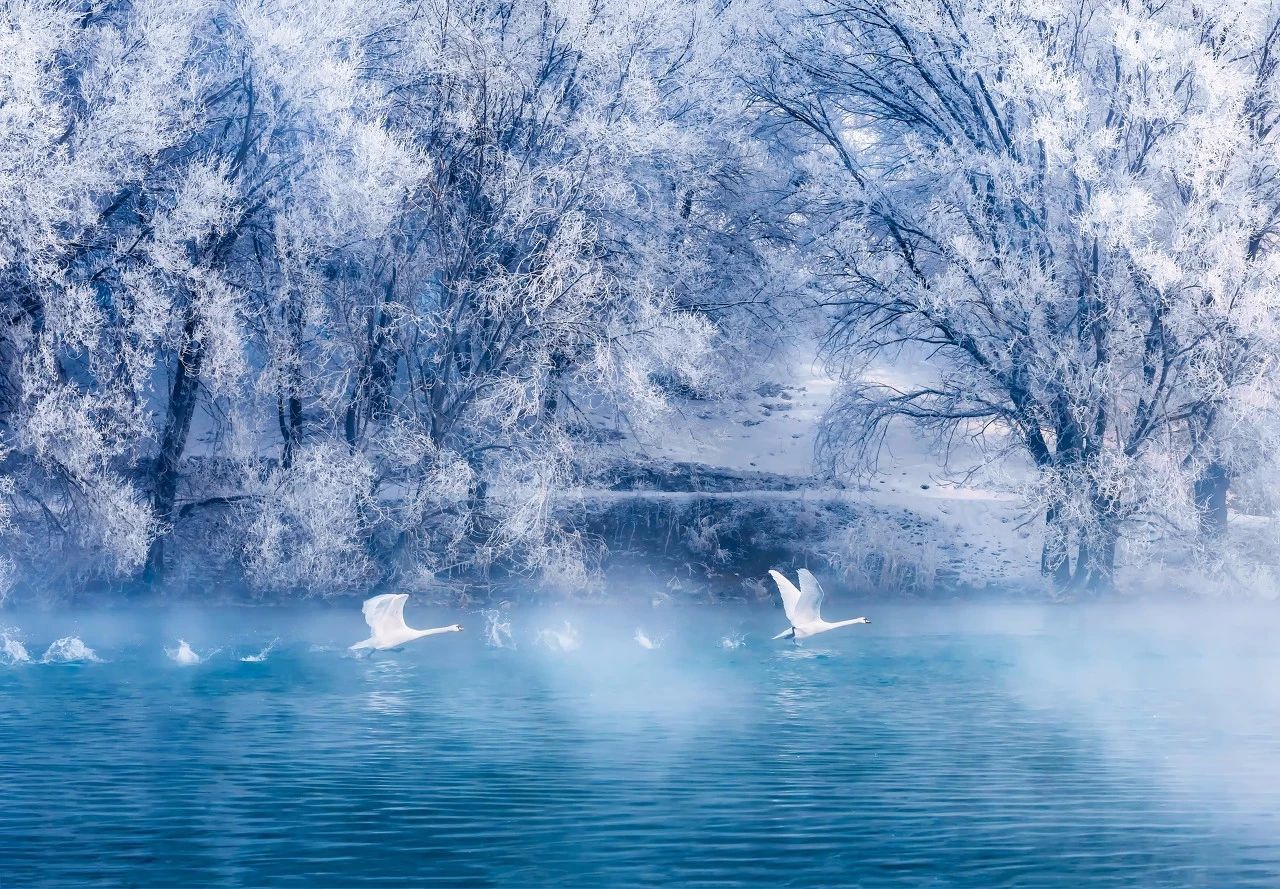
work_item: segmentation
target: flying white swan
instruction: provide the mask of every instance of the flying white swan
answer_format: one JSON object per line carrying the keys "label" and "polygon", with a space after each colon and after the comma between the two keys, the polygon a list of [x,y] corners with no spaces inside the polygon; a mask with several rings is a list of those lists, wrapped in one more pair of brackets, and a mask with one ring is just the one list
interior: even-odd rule
{"label": "flying white swan", "polygon": [[777,570],[769,570],[778,587],[786,615],[791,624],[789,629],[777,635],[773,639],[790,638],[798,640],[841,627],[857,624],[870,624],[869,620],[864,617],[830,623],[822,619],[820,611],[824,596],[822,588],[812,573],[802,567],[798,573],[800,584],[799,589]]}
{"label": "flying white swan", "polygon": [[462,627],[456,624],[445,627],[422,630],[414,629],[406,625],[403,615],[403,608],[409,597],[405,594],[384,594],[365,600],[362,610],[365,619],[372,632],[372,637],[350,646],[350,650],[374,649],[381,650],[395,648],[415,639],[438,634],[461,631]]}

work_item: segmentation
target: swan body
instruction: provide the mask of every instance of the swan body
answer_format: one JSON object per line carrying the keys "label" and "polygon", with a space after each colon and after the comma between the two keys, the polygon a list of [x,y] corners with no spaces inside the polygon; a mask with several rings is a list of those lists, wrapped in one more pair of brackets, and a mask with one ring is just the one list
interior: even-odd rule
{"label": "swan body", "polygon": [[799,589],[777,570],[770,570],[770,574],[777,584],[783,603],[785,613],[791,624],[789,629],[778,634],[774,639],[787,638],[798,640],[845,626],[871,623],[865,616],[837,622],[829,622],[822,619],[820,610],[824,597],[824,592],[814,575],[806,569],[800,569],[798,573],[800,584]]}
{"label": "swan body", "polygon": [[456,624],[444,627],[420,630],[407,626],[403,616],[403,608],[409,598],[407,594],[384,594],[367,599],[363,604],[362,613],[372,632],[372,637],[350,646],[349,650],[384,650],[398,647],[410,641],[427,636],[461,631],[462,627]]}

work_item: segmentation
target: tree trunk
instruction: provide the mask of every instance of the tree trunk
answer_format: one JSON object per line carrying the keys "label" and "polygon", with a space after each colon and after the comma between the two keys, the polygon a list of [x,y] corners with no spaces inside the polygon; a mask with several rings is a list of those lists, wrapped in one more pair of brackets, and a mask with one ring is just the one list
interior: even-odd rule
{"label": "tree trunk", "polygon": [[189,312],[183,332],[183,345],[180,350],[168,406],[168,411],[160,448],[154,467],[153,508],[162,527],[150,547],[144,575],[149,582],[158,579],[163,570],[165,538],[172,530],[181,459],[184,452],[197,399],[200,366],[202,361],[202,351],[194,338],[196,323],[194,312]]}
{"label": "tree trunk", "polygon": [[1041,558],[1041,569],[1042,575],[1051,579],[1056,587],[1062,588],[1068,585],[1071,579],[1071,570],[1068,547],[1067,530],[1062,524],[1056,506],[1050,506],[1046,512],[1046,526]]}
{"label": "tree trunk", "polygon": [[1099,594],[1111,591],[1114,587],[1115,559],[1117,535],[1108,528],[1088,536],[1081,541],[1076,571],[1075,586],[1094,594]]}
{"label": "tree trunk", "polygon": [[1207,465],[1194,484],[1194,495],[1198,516],[1200,534],[1203,540],[1218,540],[1225,535],[1227,528],[1227,496],[1230,485],[1230,473],[1227,467],[1220,462],[1214,461]]}
{"label": "tree trunk", "polygon": [[286,398],[282,395],[278,397],[278,420],[283,441],[283,447],[281,465],[286,469],[291,466],[301,439],[302,415],[302,407],[300,399],[294,394]]}
{"label": "tree trunk", "polygon": [[[1041,569],[1043,575],[1051,578],[1056,588],[1063,589],[1070,585],[1073,579],[1069,548],[1072,529],[1064,523],[1060,510],[1061,502],[1052,502],[1046,511],[1046,535],[1042,550]],[[1083,446],[1079,427],[1073,418],[1070,407],[1062,397],[1054,404],[1055,422],[1055,451],[1049,466],[1042,466],[1042,471],[1047,469],[1068,474],[1081,463]],[[1083,563],[1077,562],[1076,575],[1083,569]]]}
{"label": "tree trunk", "polygon": [[1114,588],[1115,558],[1118,538],[1116,506],[1109,498],[1095,494],[1090,501],[1092,520],[1091,526],[1081,529],[1079,552],[1074,581],[1077,588],[1096,594],[1110,591]]}
{"label": "tree trunk", "polygon": [[292,352],[287,381],[288,390],[278,394],[278,417],[283,443],[281,465],[286,469],[291,467],[302,437],[303,411],[301,397],[302,383],[300,366],[302,361],[301,354],[303,346],[303,310],[297,295],[292,295],[283,311],[285,320],[291,341],[290,345]]}
{"label": "tree trunk", "polygon": [[383,302],[371,320],[368,335],[368,349],[360,368],[345,412],[344,431],[349,447],[355,448],[363,434],[363,422],[385,409],[394,380],[398,357],[391,348],[392,342],[388,309],[393,296],[394,278],[386,286]]}

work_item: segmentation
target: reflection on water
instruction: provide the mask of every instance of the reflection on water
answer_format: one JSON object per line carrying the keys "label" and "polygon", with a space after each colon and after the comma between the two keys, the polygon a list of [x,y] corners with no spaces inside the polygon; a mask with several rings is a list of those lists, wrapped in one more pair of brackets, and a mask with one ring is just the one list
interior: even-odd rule
{"label": "reflection on water", "polygon": [[[1280,659],[1273,642],[1279,621],[1269,613],[885,606],[874,611],[875,625],[830,634],[815,645],[755,642],[726,651],[721,642],[735,632],[768,639],[778,614],[704,608],[667,612],[661,649],[636,645],[637,615],[605,611],[506,614],[513,640],[532,641],[545,628],[574,631],[577,648],[522,645],[495,652],[480,632],[433,638],[358,660],[343,650],[365,631],[357,610],[256,610],[78,617],[73,627],[53,615],[5,615],[30,646],[62,645],[72,630],[102,656],[75,669],[37,663],[0,666],[0,886],[506,886],[1219,887],[1280,885]],[[197,652],[223,650],[185,668],[168,660],[158,642],[183,634]],[[239,657],[277,635],[270,657],[248,664]]]}

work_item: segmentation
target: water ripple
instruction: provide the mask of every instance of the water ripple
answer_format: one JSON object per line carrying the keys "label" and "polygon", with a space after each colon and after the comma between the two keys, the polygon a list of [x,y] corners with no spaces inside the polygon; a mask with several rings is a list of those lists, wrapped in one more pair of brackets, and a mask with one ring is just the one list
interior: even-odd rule
{"label": "water ripple", "polygon": [[[919,637],[868,634],[809,649],[760,644],[723,657],[718,628],[644,652],[631,640],[631,623],[598,648],[550,645],[506,652],[448,656],[439,645],[354,661],[322,646],[285,642],[252,667],[230,657],[189,671],[148,659],[155,647],[110,651],[91,671],[30,667],[0,670],[0,881],[7,886],[459,886],[1080,887],[1274,886],[1280,883],[1280,789],[1265,768],[1277,760],[1280,699],[1265,683],[1246,695],[1247,717],[1223,723],[1209,685],[1197,688],[1177,647],[1157,648],[1152,662],[1137,668],[1123,646],[1089,653],[1087,663],[1111,677],[1106,688],[1072,679],[1080,659],[1053,653],[1054,639],[1015,642],[998,635]],[[1240,689],[1255,664],[1241,662]]]}

